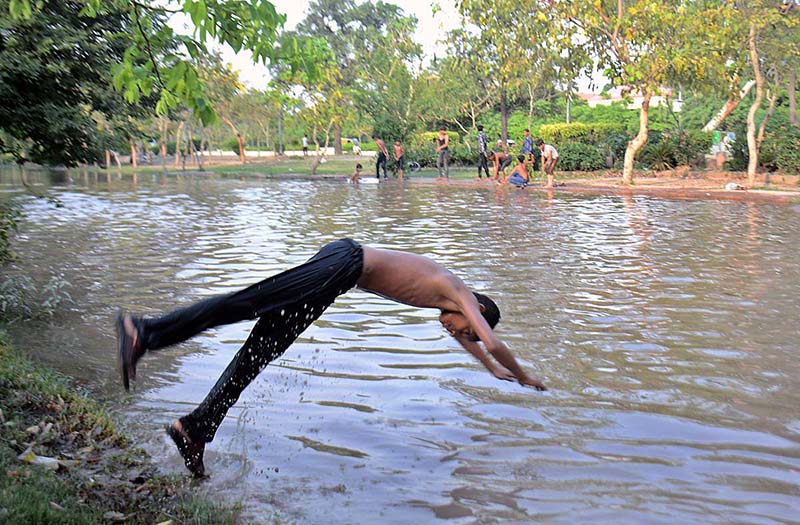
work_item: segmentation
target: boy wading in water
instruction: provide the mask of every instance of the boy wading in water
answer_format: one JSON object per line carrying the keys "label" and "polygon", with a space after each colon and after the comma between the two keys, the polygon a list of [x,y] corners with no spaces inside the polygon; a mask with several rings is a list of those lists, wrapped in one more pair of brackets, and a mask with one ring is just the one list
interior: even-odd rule
{"label": "boy wading in water", "polygon": [[[118,356],[123,384],[127,391],[130,379],[135,379],[137,361],[148,351],[158,350],[186,340],[207,329],[244,320],[258,319],[247,339],[202,403],[191,413],[173,422],[166,430],[182,455],[186,466],[197,478],[205,475],[203,460],[205,444],[210,442],[229,409],[238,399],[241,393],[266,365],[284,353],[300,334],[340,295],[355,286],[401,303],[423,308],[436,308],[440,310],[439,320],[445,329],[496,377],[545,390],[543,383],[523,370],[506,346],[492,331],[500,317],[496,304],[487,297],[470,291],[460,279],[431,259],[410,253],[365,247],[350,239],[342,239],[326,245],[306,263],[268,278],[238,292],[212,297],[159,317],[135,317],[121,313],[117,320]],[[483,341],[485,352],[478,343]]]}

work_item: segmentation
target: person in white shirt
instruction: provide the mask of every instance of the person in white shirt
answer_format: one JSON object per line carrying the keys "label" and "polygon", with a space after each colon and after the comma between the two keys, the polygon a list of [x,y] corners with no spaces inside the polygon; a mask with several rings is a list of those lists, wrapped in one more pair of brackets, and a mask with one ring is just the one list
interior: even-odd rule
{"label": "person in white shirt", "polygon": [[546,188],[552,188],[554,184],[554,171],[559,159],[559,154],[555,147],[549,144],[545,144],[543,140],[539,139],[535,142],[542,152],[541,163],[542,161],[542,171],[547,177],[547,183]]}

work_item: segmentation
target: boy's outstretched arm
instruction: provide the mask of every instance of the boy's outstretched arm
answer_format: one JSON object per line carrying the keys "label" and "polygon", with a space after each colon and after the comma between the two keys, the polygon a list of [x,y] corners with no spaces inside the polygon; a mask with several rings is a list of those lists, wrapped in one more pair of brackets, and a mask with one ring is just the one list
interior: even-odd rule
{"label": "boy's outstretched arm", "polygon": [[463,348],[478,359],[485,367],[489,371],[498,379],[510,381],[515,381],[516,378],[514,374],[504,367],[494,362],[489,355],[478,343],[462,337],[455,337],[455,338]]}
{"label": "boy's outstretched arm", "polygon": [[529,375],[523,370],[505,344],[497,337],[480,312],[479,305],[470,291],[465,288],[460,293],[459,301],[462,313],[466,317],[477,337],[483,342],[487,352],[493,356],[498,362],[511,372],[520,384],[533,387],[541,391],[546,390],[545,385],[538,379]]}

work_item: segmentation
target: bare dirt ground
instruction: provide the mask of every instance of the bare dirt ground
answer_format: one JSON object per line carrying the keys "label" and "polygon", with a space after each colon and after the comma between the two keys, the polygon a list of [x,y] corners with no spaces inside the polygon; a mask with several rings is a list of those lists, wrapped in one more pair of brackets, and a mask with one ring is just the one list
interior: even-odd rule
{"label": "bare dirt ground", "polygon": [[[557,174],[555,192],[598,194],[647,195],[665,198],[748,200],[793,203],[800,203],[800,177],[770,174],[760,174],[753,186],[749,188],[746,174],[737,172],[709,171],[692,171],[679,169],[659,172],[636,172],[633,185],[623,185],[620,172],[608,172],[595,176],[586,176],[580,173]],[[489,182],[474,180],[450,180],[450,184],[486,186]],[[546,191],[537,179],[525,190]],[[434,179],[416,179],[422,183],[442,183]],[[725,187],[730,183],[734,183],[741,189],[731,190]]]}

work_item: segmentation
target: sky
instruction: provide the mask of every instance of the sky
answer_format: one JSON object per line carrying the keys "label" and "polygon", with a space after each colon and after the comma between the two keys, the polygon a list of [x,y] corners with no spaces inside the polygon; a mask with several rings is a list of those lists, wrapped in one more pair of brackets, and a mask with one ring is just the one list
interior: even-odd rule
{"label": "sky", "polygon": [[[444,53],[444,48],[438,41],[442,39],[446,32],[456,27],[459,22],[459,16],[453,0],[388,0],[403,9],[406,14],[415,16],[418,20],[417,30],[414,37],[417,42],[421,44],[428,60],[436,53],[440,55]],[[265,67],[253,64],[251,56],[248,52],[235,53],[225,46],[219,48],[225,61],[231,63],[235,69],[240,72],[240,80],[247,86],[251,88],[264,89],[270,77]],[[271,0],[279,12],[287,15],[286,29],[292,29],[305,18],[311,0]],[[433,14],[433,4],[439,5],[439,10],[436,15]]]}

